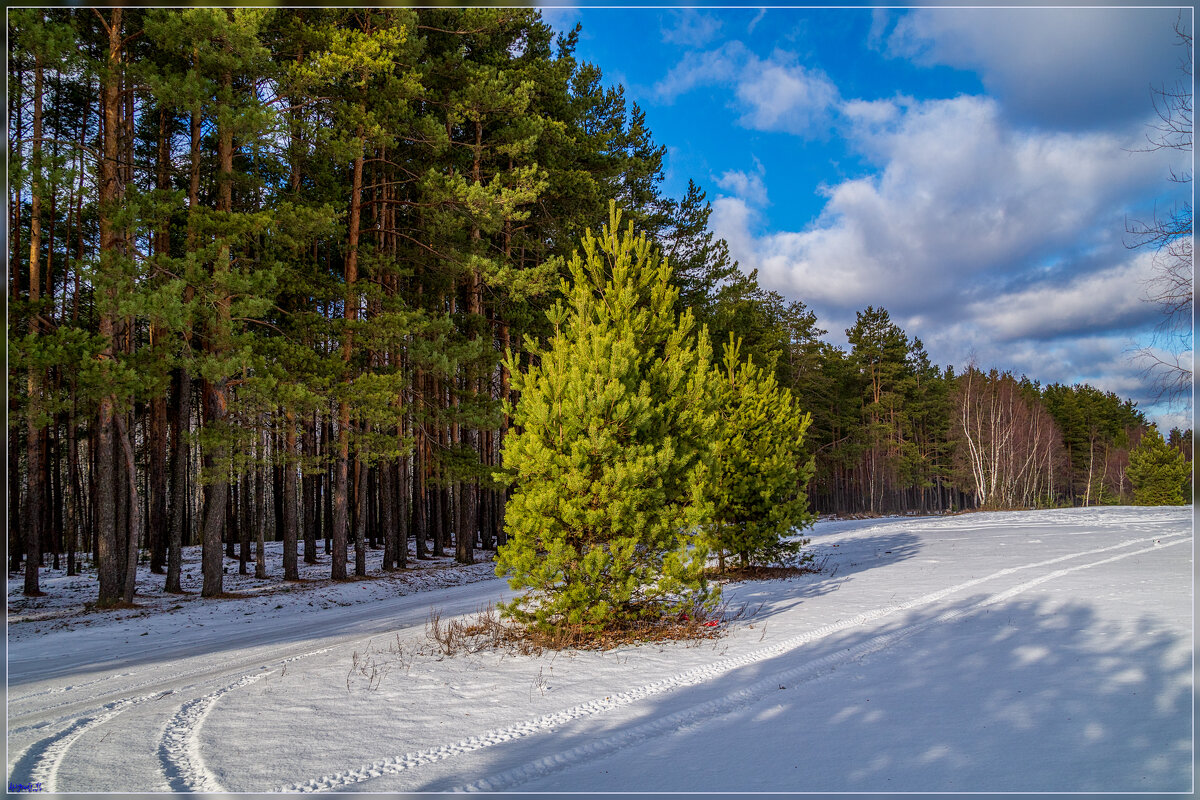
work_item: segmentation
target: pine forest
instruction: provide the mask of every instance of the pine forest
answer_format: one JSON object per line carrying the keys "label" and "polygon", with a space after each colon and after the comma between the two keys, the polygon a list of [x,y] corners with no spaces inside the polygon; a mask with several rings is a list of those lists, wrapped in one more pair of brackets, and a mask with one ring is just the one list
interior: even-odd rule
{"label": "pine forest", "polygon": [[[263,576],[265,541],[282,542],[284,580],[296,580],[300,563],[326,563],[332,580],[366,575],[368,550],[383,550],[382,570],[449,554],[461,564],[491,559],[512,538],[505,563],[537,562],[537,517],[570,505],[540,494],[547,442],[563,433],[529,396],[580,408],[576,435],[599,442],[588,457],[642,471],[655,462],[662,496],[621,523],[668,533],[706,513],[713,552],[743,561],[816,514],[897,514],[1190,501],[1191,430],[1159,433],[1131,401],[1087,385],[1048,384],[985,365],[939,366],[881,305],[864,308],[836,347],[810,308],[762,286],[710,229],[711,202],[695,181],[680,198],[663,193],[666,145],[655,141],[642,110],[595,65],[575,57],[580,30],[557,36],[534,9],[13,9],[8,16],[8,492],[9,568],[37,596],[41,567],[96,570],[99,607],[133,603],[137,563],[146,561],[167,592],[180,592],[182,547],[203,546],[203,596],[221,596],[226,559]],[[617,379],[642,381],[656,401],[637,425],[672,431],[672,463],[629,438],[600,436],[622,398],[601,402]],[[695,566],[671,552],[637,567],[686,587]],[[580,455],[549,483],[607,492]],[[703,396],[729,404],[720,430],[687,415]],[[736,499],[747,474],[779,498],[749,511]],[[569,381],[590,358],[617,377],[591,385]],[[613,300],[627,266],[639,293]],[[723,443],[708,462],[697,448],[710,439]],[[699,485],[710,488],[689,507],[679,498]],[[613,540],[611,558],[644,552]],[[620,590],[596,583],[593,602]],[[596,326],[625,325],[614,339]],[[769,420],[791,432],[772,437]]]}

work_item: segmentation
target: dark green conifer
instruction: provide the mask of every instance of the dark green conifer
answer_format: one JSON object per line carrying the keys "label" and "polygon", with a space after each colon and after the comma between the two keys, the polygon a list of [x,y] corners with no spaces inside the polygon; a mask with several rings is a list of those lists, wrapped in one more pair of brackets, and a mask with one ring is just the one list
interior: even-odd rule
{"label": "dark green conifer", "polygon": [[1191,470],[1182,452],[1169,446],[1155,427],[1151,426],[1143,436],[1140,443],[1130,453],[1127,473],[1134,490],[1134,501],[1136,505],[1148,506],[1167,505],[1183,505],[1185,501],[1185,489],[1190,479]]}

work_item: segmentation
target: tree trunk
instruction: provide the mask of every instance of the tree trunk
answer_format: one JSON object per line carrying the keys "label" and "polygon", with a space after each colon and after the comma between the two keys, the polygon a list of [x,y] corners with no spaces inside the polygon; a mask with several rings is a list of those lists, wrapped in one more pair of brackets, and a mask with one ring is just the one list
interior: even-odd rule
{"label": "tree trunk", "polygon": [[138,500],[135,459],[130,437],[123,415],[116,415],[115,420],[122,451],[124,455],[124,465],[127,475],[129,491],[129,537],[128,537],[122,600],[127,604],[132,604],[136,588],[136,571],[138,555],[138,533],[140,529],[140,504]]}
{"label": "tree trunk", "polygon": [[[251,482],[251,470],[253,471],[256,481],[262,483],[258,478],[261,465],[255,464],[252,468],[243,472],[240,481],[240,486],[236,492],[236,512],[235,516],[238,520],[238,529],[237,534],[239,571],[239,575],[247,575],[249,571],[251,534],[254,528],[255,517],[254,512],[254,503],[257,499],[257,495],[252,491]],[[232,538],[229,545],[232,546]]]}
{"label": "tree trunk", "polygon": [[[203,579],[201,597],[215,597],[223,594],[223,564],[222,541],[229,495],[229,481],[228,470],[224,457],[224,448],[218,447],[209,448],[214,452],[206,452],[204,458],[204,472],[211,476],[211,482],[205,488],[205,499],[202,523],[202,565]],[[227,415],[226,395],[222,387],[218,388],[213,382],[204,381],[206,414],[209,424],[223,425]]]}
{"label": "tree trunk", "polygon": [[164,591],[170,593],[182,593],[181,579],[182,547],[185,540],[185,529],[187,522],[187,507],[190,497],[190,484],[188,480],[188,462],[190,458],[190,446],[187,441],[187,434],[190,423],[192,384],[187,368],[182,366],[175,370],[173,385],[174,390],[172,432],[171,483],[169,520],[169,539],[167,549],[167,574]]}
{"label": "tree trunk", "polygon": [[262,579],[267,577],[265,561],[266,498],[266,482],[265,473],[268,460],[267,445],[267,434],[264,430],[260,436],[259,445],[260,449],[258,463],[254,472],[255,495],[254,514],[255,549],[255,578]]}
{"label": "tree trunk", "polygon": [[384,548],[382,570],[391,572],[396,566],[398,559],[398,545],[396,533],[396,502],[395,479],[396,464],[392,461],[380,461],[378,467],[378,482],[380,498],[380,510],[382,533]]}
{"label": "tree trunk", "polygon": [[[150,405],[149,466],[149,521],[148,530],[151,554],[151,573],[163,574],[167,555],[168,541],[167,524],[168,450],[167,397],[163,394],[152,399]],[[158,108],[158,124],[156,170],[156,189],[164,193],[170,190],[169,168],[169,143],[167,133],[167,109],[161,104]],[[154,252],[157,257],[169,256],[169,222],[162,222],[154,234]],[[161,348],[163,332],[155,325],[150,326],[150,348]]]}
{"label": "tree trunk", "polygon": [[[323,508],[323,519],[322,526],[325,551],[327,555],[332,555],[332,539],[334,512],[334,503],[333,499],[336,492],[334,485],[336,481],[336,464],[330,464],[328,468],[323,472],[322,479],[324,490],[322,494],[324,499]],[[323,447],[327,452],[333,437],[333,426],[332,415],[323,422]]]}
{"label": "tree trunk", "polygon": [[[40,596],[39,580],[44,494],[42,475],[41,425],[40,421],[42,376],[37,368],[31,365],[27,374],[26,442],[27,468],[27,511],[24,523],[26,560],[23,593],[27,596]],[[30,333],[36,335],[41,331],[40,318],[40,296],[41,280],[39,268],[41,244],[41,178],[43,70],[39,56],[35,59],[34,76],[34,104],[32,164],[33,171],[31,199],[29,270]]]}
{"label": "tree trunk", "polygon": [[68,445],[68,493],[69,499],[67,503],[68,512],[67,519],[68,546],[67,553],[67,575],[72,576],[79,574],[76,559],[76,552],[78,545],[81,516],[82,494],[80,490],[78,447],[77,449],[76,404],[74,387],[71,392],[71,409],[69,413],[67,427]]}
{"label": "tree trunk", "polygon": [[410,523],[409,510],[411,506],[410,456],[403,456],[399,459],[398,466],[399,471],[397,488],[398,512],[397,551],[397,565],[404,569],[407,565],[408,540]]}
{"label": "tree trunk", "polygon": [[476,535],[475,512],[475,506],[473,488],[469,482],[460,482],[458,486],[456,508],[457,523],[456,525],[455,558],[458,563],[469,564],[474,562],[474,543]]}
{"label": "tree trunk", "polygon": [[298,532],[296,507],[297,483],[296,465],[294,461],[296,448],[296,431],[294,414],[288,410],[285,414],[285,450],[282,461],[283,475],[282,510],[284,580],[299,580],[297,549]]}
{"label": "tree trunk", "polygon": [[[349,367],[353,344],[352,326],[357,320],[359,302],[356,289],[361,210],[361,198],[364,155],[363,139],[364,127],[361,123],[357,131],[359,149],[353,165],[348,231],[347,250],[345,258],[345,293],[344,318],[348,324],[343,336],[342,353],[346,368],[345,385],[347,394],[352,380]],[[339,401],[339,426],[338,451],[335,478],[333,564],[332,575],[333,579],[344,579],[346,575],[346,538],[348,533],[349,439],[350,410],[348,397],[344,396]]]}
{"label": "tree trunk", "polygon": [[309,564],[317,563],[317,532],[320,497],[319,488],[320,471],[314,470],[310,460],[317,456],[316,441],[316,421],[315,411],[312,421],[306,419],[302,435],[302,446],[305,459],[301,482],[303,495],[302,504],[304,519],[304,563]]}
{"label": "tree trunk", "polygon": [[425,468],[425,436],[420,425],[414,427],[415,449],[413,459],[413,482],[411,506],[413,535],[415,540],[415,555],[418,560],[424,560],[429,558],[426,545],[427,519]]}
{"label": "tree trunk", "polygon": [[[107,68],[102,79],[100,111],[102,118],[102,156],[100,160],[99,195],[100,260],[102,270],[112,270],[112,260],[119,257],[123,236],[114,224],[113,213],[123,194],[117,171],[120,90],[121,86],[122,23],[123,9],[113,8],[107,27],[108,39]],[[98,607],[109,607],[120,601],[116,517],[116,478],[114,468],[114,422],[115,396],[105,393],[100,399],[97,415],[96,468],[96,551],[99,586]],[[115,286],[109,290],[98,320],[98,331],[104,344],[100,357],[102,375],[107,372],[115,353],[114,316],[117,303]]]}
{"label": "tree trunk", "polygon": [[356,481],[355,498],[355,575],[359,577],[366,577],[366,540],[368,511],[367,506],[367,481],[369,469],[360,457],[355,464]]}
{"label": "tree trunk", "polygon": [[[207,517],[204,522],[205,573],[202,597],[218,596],[223,590],[223,572],[221,558],[221,536],[229,495],[228,444],[223,440],[228,412],[228,380],[222,376],[206,382],[210,410],[209,424],[217,429],[219,439],[212,447],[212,462],[217,466],[208,486],[213,502],[207,504]],[[208,351],[219,359],[226,353],[231,332],[230,299],[227,288],[231,254],[229,244],[223,243],[219,249],[214,266],[214,286],[219,288],[215,299],[216,313],[208,338]],[[233,138],[231,125],[225,123],[218,130],[219,211],[232,214]],[[221,76],[221,85],[227,96],[232,89],[232,73],[227,69]]]}

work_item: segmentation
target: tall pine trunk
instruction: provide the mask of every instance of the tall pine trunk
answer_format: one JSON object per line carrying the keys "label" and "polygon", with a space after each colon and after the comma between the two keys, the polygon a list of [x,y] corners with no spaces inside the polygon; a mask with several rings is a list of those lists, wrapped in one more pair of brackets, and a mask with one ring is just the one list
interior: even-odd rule
{"label": "tall pine trunk", "polygon": [[[106,25],[108,37],[107,68],[102,79],[100,111],[102,132],[102,156],[100,160],[99,188],[100,272],[114,272],[113,260],[119,259],[123,236],[112,218],[123,195],[117,169],[121,79],[122,33],[122,9],[114,8]],[[109,392],[100,397],[97,413],[95,462],[95,538],[99,594],[97,603],[98,607],[109,607],[121,601],[118,545],[116,472],[114,466],[114,421],[115,397]],[[105,290],[106,296],[98,321],[98,331],[104,346],[100,354],[101,371],[105,373],[115,357],[115,331],[114,316],[117,304],[116,290],[114,285]]]}
{"label": "tall pine trunk", "polygon": [[320,471],[314,469],[312,462],[317,456],[316,437],[317,422],[315,411],[312,420],[305,419],[302,437],[302,445],[304,457],[302,479],[301,477],[304,541],[304,563],[311,564],[317,563],[317,542],[319,505],[320,501],[319,486]]}
{"label": "tall pine trunk", "polygon": [[130,434],[123,415],[115,415],[115,421],[124,458],[124,467],[128,483],[129,508],[127,550],[125,556],[125,571],[122,587],[122,599],[125,604],[132,604],[136,588],[136,570],[138,554],[138,534],[141,527],[140,520],[140,504],[138,500],[135,459]]}
{"label": "tall pine trunk", "polygon": [[[31,365],[27,374],[26,445],[27,464],[27,510],[24,522],[26,559],[23,592],[26,596],[40,596],[39,580],[44,494],[40,415],[43,377],[35,366]],[[41,244],[41,206],[42,182],[41,178],[43,70],[39,56],[34,65],[34,100],[31,209],[29,260],[29,300],[32,310],[30,321],[30,333],[37,335],[41,329],[39,319],[41,312],[39,305],[41,282],[39,267]]]}
{"label": "tall pine trunk", "polygon": [[254,488],[255,492],[254,509],[255,559],[255,577],[261,579],[267,577],[265,560],[266,498],[266,472],[268,460],[268,434],[265,429],[260,433],[258,445],[259,449],[257,464],[254,471]]}
{"label": "tall pine trunk", "polygon": [[296,503],[297,487],[297,476],[295,459],[297,442],[295,417],[292,411],[285,411],[285,450],[282,460],[284,474],[282,498],[283,557],[284,580],[299,580],[297,545],[298,532]]}
{"label": "tall pine trunk", "polygon": [[[342,355],[346,370],[344,391],[348,394],[353,378],[350,367],[353,344],[353,325],[357,321],[359,303],[356,285],[357,280],[361,209],[361,198],[365,149],[363,144],[364,126],[360,123],[357,130],[358,151],[353,164],[348,229],[347,249],[345,257],[345,295],[344,316],[347,326],[343,334]],[[350,399],[344,395],[339,402],[338,452],[335,472],[332,579],[346,579],[346,548],[349,529],[349,451]]]}
{"label": "tall pine trunk", "polygon": [[368,476],[369,470],[366,463],[359,457],[355,464],[356,484],[355,493],[355,575],[359,577],[366,577],[366,542],[368,515]]}
{"label": "tall pine trunk", "polygon": [[[228,407],[228,380],[222,375],[205,383],[208,396],[209,423],[218,431],[217,443],[212,447],[212,462],[216,468],[207,487],[213,501],[206,504],[206,517],[203,524],[204,574],[202,597],[219,596],[223,590],[223,571],[221,557],[221,544],[229,492],[228,444],[224,441]],[[227,288],[231,253],[228,243],[222,243],[214,265],[214,284],[217,288],[216,313],[208,344],[211,353],[219,358],[225,354],[231,329],[230,299]],[[218,133],[219,191],[219,211],[232,213],[233,147],[231,126],[221,125]],[[221,75],[221,85],[228,96],[232,86],[232,73],[227,70]]]}
{"label": "tall pine trunk", "polygon": [[[163,574],[167,558],[168,540],[167,509],[168,471],[167,464],[169,447],[167,413],[167,396],[160,393],[150,401],[149,450],[149,513],[148,530],[151,554],[150,568],[152,573]],[[158,117],[156,167],[156,187],[161,193],[169,191],[169,147],[165,106],[160,105],[157,110]],[[153,253],[160,258],[169,255],[169,222],[163,221],[155,232]],[[162,348],[164,332],[155,324],[150,327],[151,349]]]}
{"label": "tall pine trunk", "polygon": [[190,483],[188,479],[188,462],[190,458],[190,447],[187,438],[191,415],[192,383],[186,365],[175,369],[173,384],[172,423],[171,486],[169,516],[169,536],[167,550],[167,575],[164,590],[169,593],[182,593],[181,578],[182,550],[187,522],[187,507],[190,496]]}

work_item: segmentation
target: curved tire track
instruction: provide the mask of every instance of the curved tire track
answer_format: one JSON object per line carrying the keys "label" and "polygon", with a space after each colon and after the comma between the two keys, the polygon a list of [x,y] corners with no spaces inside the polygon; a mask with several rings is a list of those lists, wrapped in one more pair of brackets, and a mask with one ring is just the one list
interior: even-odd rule
{"label": "curved tire track", "polygon": [[[867,611],[742,655],[692,669],[631,690],[476,735],[443,746],[407,753],[275,789],[279,792],[323,792],[341,789],[386,775],[392,775],[538,733],[549,732],[573,720],[610,711],[674,689],[703,683],[740,667],[777,656],[846,629],[935,602],[953,594],[1014,573],[1154,541],[1175,544],[1191,541],[1188,534],[1175,534],[1179,537],[1144,537],[1001,570],[905,602]],[[956,618],[982,605],[1007,599],[1011,594],[1002,592],[968,609],[961,610],[868,640],[856,648],[788,670],[785,675],[775,675],[763,685],[784,677],[791,679],[825,667],[829,658],[839,661],[868,654],[926,627]],[[726,702],[749,702],[742,695],[755,689],[751,687],[709,707],[707,703],[610,739],[619,740],[628,734],[643,738],[638,732],[645,728],[648,736],[686,723],[682,720],[718,715]],[[556,769],[583,758],[602,754],[596,747],[607,747],[606,753],[624,746],[618,740],[606,745],[607,739],[533,762],[554,764]],[[1068,573],[1155,549],[1164,545],[1155,546],[1063,570],[1058,570],[1006,591],[1018,592]],[[503,775],[458,790],[500,791],[506,784]],[[513,772],[512,783],[518,783],[542,773],[526,774],[527,765]]]}
{"label": "curved tire track", "polygon": [[900,640],[930,628],[976,614],[1036,586],[1067,574],[1149,552],[1159,548],[1191,541],[1185,538],[1165,541],[1152,547],[1121,554],[1094,562],[1052,572],[993,595],[966,608],[949,611],[934,618],[874,637],[851,648],[775,673],[727,696],[699,704],[596,741],[537,759],[489,778],[449,790],[453,792],[503,792],[532,779],[543,777],[583,761],[608,755],[661,734],[670,733],[750,705],[777,691],[781,681],[810,679],[840,663],[860,659],[886,648]]}
{"label": "curved tire track", "polygon": [[29,746],[12,767],[9,773],[15,776],[28,771],[29,778],[28,783],[41,783],[48,792],[58,792],[58,772],[70,748],[85,734],[118,716],[130,707],[163,696],[159,694],[149,694],[133,698],[118,700],[96,709],[92,715],[78,718],[61,730]]}
{"label": "curved tire track", "polygon": [[[167,783],[173,792],[229,792],[208,769],[202,756],[199,735],[204,722],[216,704],[225,694],[252,684],[275,673],[277,669],[263,666],[258,672],[246,674],[214,691],[184,703],[165,725],[159,741],[158,753],[162,770]],[[334,650],[334,645],[288,657],[276,662],[279,667],[294,661]]]}
{"label": "curved tire track", "polygon": [[198,735],[201,725],[217,701],[228,692],[254,683],[271,673],[266,670],[255,674],[246,676],[215,691],[185,703],[167,723],[161,736],[158,751],[164,773],[171,790],[175,792],[205,792],[210,793],[227,791],[207,769],[201,756]]}
{"label": "curved tire track", "polygon": [[[9,731],[11,733],[66,721],[66,725],[55,733],[31,744],[8,768],[13,779],[29,776],[23,783],[41,783],[50,793],[59,791],[58,773],[70,750],[83,736],[114,719],[133,706],[170,695],[184,693],[204,683],[204,679],[179,687],[177,681],[201,674],[207,678],[223,670],[206,667],[175,675],[168,681],[144,682],[139,686],[160,685],[164,690],[129,698],[118,699],[87,710],[78,715],[71,715]],[[274,669],[259,667],[259,672],[247,674],[213,692],[184,703],[168,722],[160,739],[159,754],[165,778],[173,791],[224,791],[205,769],[199,754],[198,735],[199,729],[212,706],[225,693],[254,682],[273,673]],[[302,658],[327,652],[336,647],[329,646],[275,661],[280,666]]]}

